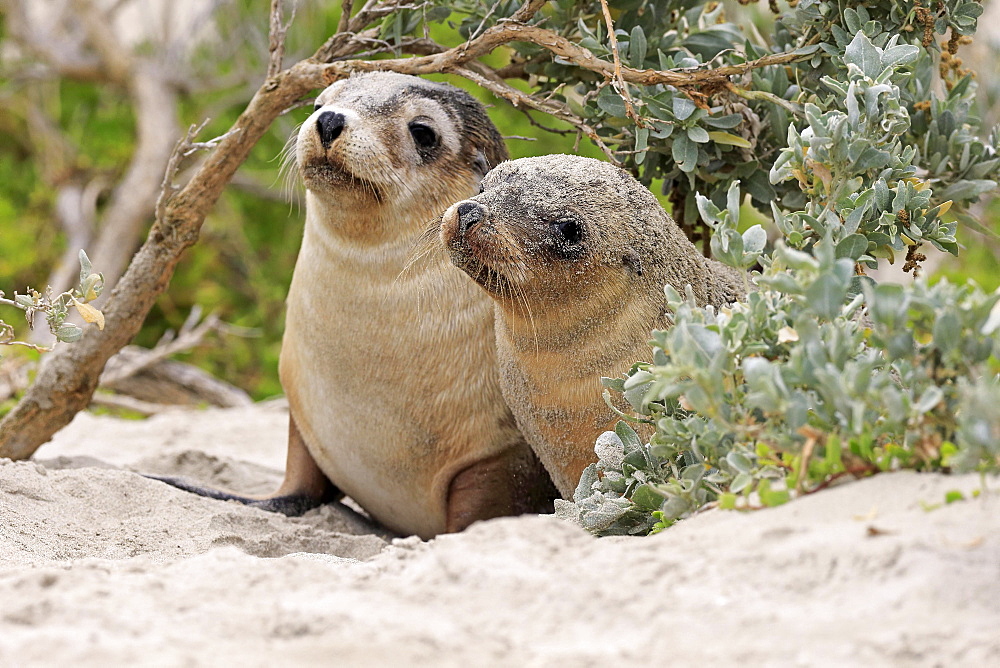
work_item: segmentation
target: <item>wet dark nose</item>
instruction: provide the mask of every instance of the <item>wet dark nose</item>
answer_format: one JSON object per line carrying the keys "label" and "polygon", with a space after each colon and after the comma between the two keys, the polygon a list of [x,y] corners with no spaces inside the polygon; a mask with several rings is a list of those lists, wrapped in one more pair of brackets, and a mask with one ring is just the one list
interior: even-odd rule
{"label": "wet dark nose", "polygon": [[316,121],[317,130],[322,144],[324,148],[329,148],[332,142],[337,139],[345,126],[346,120],[344,114],[328,111],[320,114]]}
{"label": "wet dark nose", "polygon": [[477,202],[471,201],[466,201],[459,204],[457,208],[457,212],[459,217],[459,232],[462,234],[466,233],[469,229],[483,220],[485,216],[485,208]]}

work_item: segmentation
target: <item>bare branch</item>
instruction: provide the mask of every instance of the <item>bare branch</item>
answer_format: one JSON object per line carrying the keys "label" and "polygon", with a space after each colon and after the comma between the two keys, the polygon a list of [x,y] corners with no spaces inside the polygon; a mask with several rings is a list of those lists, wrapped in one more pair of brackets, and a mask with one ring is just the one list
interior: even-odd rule
{"label": "bare branch", "polygon": [[606,25],[613,58],[613,70],[612,85],[624,102],[627,117],[631,119],[640,127],[644,127],[641,119],[635,110],[627,85],[622,76],[622,68],[617,37],[608,5],[607,0],[600,0]]}
{"label": "bare branch", "polygon": [[[162,219],[167,204],[181,187],[173,185],[173,181],[179,171],[183,159],[191,154],[194,144],[193,140],[204,128],[210,120],[206,119],[199,125],[190,125],[185,136],[177,141],[168,161],[155,207],[155,214],[158,219]],[[229,132],[236,131],[235,127]]]}
{"label": "bare branch", "polygon": [[[348,75],[353,71],[373,71],[388,70],[410,74],[425,74],[451,71],[489,53],[499,46],[515,41],[531,42],[580,67],[603,75],[610,81],[615,75],[615,64],[596,57],[592,52],[547,29],[510,20],[487,29],[479,38],[437,54],[419,57],[369,61],[347,60],[327,64],[306,62],[304,67],[315,68],[325,84]],[[621,66],[620,72],[622,80],[633,84],[646,85],[667,84],[683,90],[725,85],[731,76],[743,75],[752,70],[769,66],[786,64],[807,59],[814,55],[814,51],[796,51],[769,55],[744,63],[713,68],[678,71],[642,70]]]}
{"label": "bare branch", "polygon": [[73,6],[82,22],[90,44],[97,53],[103,69],[111,80],[122,85],[128,85],[130,74],[135,66],[135,60],[130,50],[125,47],[114,33],[110,24],[105,19],[104,13],[97,10],[90,0],[73,0]]}
{"label": "bare branch", "polygon": [[175,335],[171,332],[166,333],[153,349],[146,350],[138,349],[143,353],[126,356],[117,356],[110,360],[100,380],[102,386],[114,389],[115,385],[132,376],[178,353],[187,351],[202,343],[208,334],[219,329],[220,322],[218,317],[212,314],[199,323],[201,316],[201,308],[195,305],[179,332]]}
{"label": "bare branch", "polygon": [[610,161],[617,166],[622,165],[614,153],[604,142],[594,129],[582,119],[570,111],[566,105],[552,100],[541,100],[526,94],[504,82],[497,82],[487,78],[467,68],[458,67],[450,69],[454,73],[466,78],[509,102],[517,108],[526,107],[540,111],[571,124],[595,143],[605,154]]}
{"label": "bare branch", "polygon": [[294,20],[297,4],[293,3],[291,15],[287,23],[282,22],[283,9],[281,0],[272,0],[270,14],[269,49],[270,57],[267,75],[268,79],[281,71],[284,57],[286,33],[289,27]]}
{"label": "bare branch", "polygon": [[354,3],[353,0],[342,0],[341,15],[338,24],[337,32],[338,34],[347,32]]}

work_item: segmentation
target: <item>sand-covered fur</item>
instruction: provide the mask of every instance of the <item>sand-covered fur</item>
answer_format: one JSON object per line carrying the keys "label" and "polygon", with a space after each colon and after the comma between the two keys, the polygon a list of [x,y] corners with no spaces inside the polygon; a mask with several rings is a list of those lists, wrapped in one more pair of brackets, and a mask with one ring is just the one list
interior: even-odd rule
{"label": "sand-covered fur", "polygon": [[468,273],[495,300],[502,389],[520,427],[564,496],[570,497],[585,466],[594,460],[593,443],[599,434],[612,427],[617,418],[601,398],[600,376],[618,377],[636,361],[649,361],[651,330],[669,326],[663,287],[669,284],[682,293],[689,285],[700,304],[720,307],[742,297],[748,284],[740,272],[704,257],[684,235],[653,195],[627,172],[604,162],[579,156],[551,155],[505,162],[486,175],[479,195],[453,205],[442,218],[441,235],[454,263]]}

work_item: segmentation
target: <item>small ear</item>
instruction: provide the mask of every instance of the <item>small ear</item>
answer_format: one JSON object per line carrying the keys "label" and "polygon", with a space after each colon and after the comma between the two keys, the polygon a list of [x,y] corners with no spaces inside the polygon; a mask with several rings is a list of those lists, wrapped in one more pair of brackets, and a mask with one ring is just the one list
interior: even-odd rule
{"label": "small ear", "polygon": [[638,276],[642,276],[643,274],[641,258],[634,250],[630,250],[623,256],[623,265]]}
{"label": "small ear", "polygon": [[490,169],[489,163],[485,155],[482,150],[477,150],[472,162],[472,167],[479,176],[480,180],[483,178]]}

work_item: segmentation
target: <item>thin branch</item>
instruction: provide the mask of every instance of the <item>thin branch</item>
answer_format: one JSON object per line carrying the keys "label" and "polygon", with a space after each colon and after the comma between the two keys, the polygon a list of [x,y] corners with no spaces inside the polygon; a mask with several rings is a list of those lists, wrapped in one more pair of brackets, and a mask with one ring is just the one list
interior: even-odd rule
{"label": "thin branch", "polygon": [[497,82],[487,78],[470,69],[462,67],[450,68],[450,71],[471,81],[511,103],[515,108],[526,107],[540,111],[571,124],[593,141],[605,154],[610,161],[617,166],[623,166],[615,154],[604,142],[594,129],[582,119],[571,112],[566,105],[552,100],[540,100],[524,93],[504,82]]}
{"label": "thin branch", "polygon": [[341,15],[338,23],[337,34],[347,32],[350,20],[354,2],[354,0],[342,0]]}
{"label": "thin branch", "polygon": [[735,94],[748,100],[760,100],[767,101],[782,107],[794,115],[800,118],[804,116],[804,112],[801,107],[772,93],[761,90],[750,90],[739,87],[731,83],[727,83],[726,88]]}
{"label": "thin branch", "polygon": [[216,147],[220,141],[240,131],[238,127],[231,128],[227,133],[206,142],[195,142],[194,138],[206,127],[211,119],[206,119],[199,125],[190,125],[185,136],[177,141],[174,149],[169,158],[155,207],[156,217],[162,219],[167,204],[181,187],[173,185],[173,181],[177,174],[184,158],[188,157],[199,150],[208,150]]}
{"label": "thin branch", "polygon": [[[355,71],[378,71],[387,70],[410,74],[427,74],[451,71],[493,51],[497,47],[516,41],[531,42],[575,65],[602,75],[611,81],[615,75],[615,64],[596,57],[592,52],[547,29],[510,20],[502,22],[486,30],[481,36],[462,45],[428,56],[370,61],[346,60],[330,63],[305,62],[304,67],[317,69],[325,84],[340,79]],[[621,66],[621,79],[629,83],[644,85],[664,84],[684,89],[726,84],[731,76],[743,75],[754,69],[797,62],[812,57],[815,51],[811,49],[769,55],[744,63],[713,68],[678,71],[642,70]]]}
{"label": "thin branch", "polygon": [[291,15],[287,23],[282,22],[283,9],[282,0],[272,0],[270,14],[269,45],[269,52],[270,56],[267,77],[269,78],[281,71],[284,57],[286,33],[294,20],[297,7],[297,3],[293,3]]}
{"label": "thin branch", "polygon": [[624,102],[627,117],[631,119],[640,127],[645,127],[640,116],[636,113],[632,99],[622,75],[622,68],[617,37],[608,5],[607,0],[600,0],[606,25],[613,58],[613,72],[612,85]]}
{"label": "thin branch", "polygon": [[219,330],[219,317],[212,314],[199,323],[201,316],[201,308],[195,305],[179,332],[175,335],[171,332],[166,332],[154,348],[142,351],[142,354],[129,357],[116,363],[116,358],[111,359],[100,380],[100,385],[113,388],[115,384],[135,375],[175,354],[189,350],[202,343],[208,333]]}

